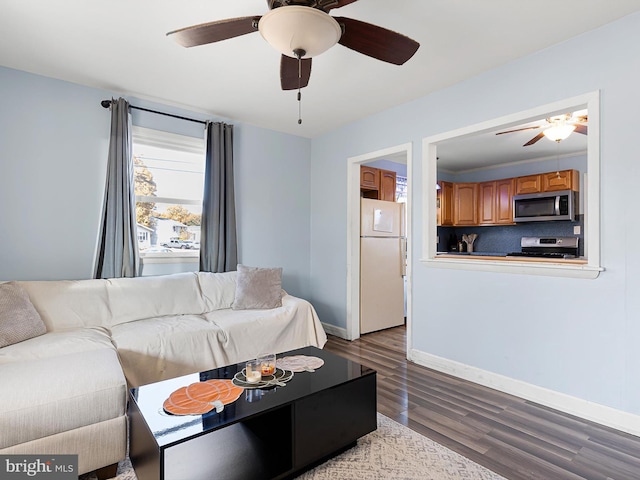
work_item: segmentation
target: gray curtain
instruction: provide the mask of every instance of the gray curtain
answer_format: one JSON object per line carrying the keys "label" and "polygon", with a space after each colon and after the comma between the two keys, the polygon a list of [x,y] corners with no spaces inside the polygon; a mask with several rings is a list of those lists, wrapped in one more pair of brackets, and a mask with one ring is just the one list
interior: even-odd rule
{"label": "gray curtain", "polygon": [[206,128],[206,158],[201,233],[200,260],[200,271],[223,272],[237,270],[237,247],[233,166],[233,126],[219,122],[215,123],[208,122]]}
{"label": "gray curtain", "polygon": [[107,174],[97,257],[94,274],[94,278],[134,277],[139,275],[139,257],[137,235],[131,136],[131,122],[129,112],[129,104],[125,99],[120,98],[111,102],[111,129],[107,169]]}

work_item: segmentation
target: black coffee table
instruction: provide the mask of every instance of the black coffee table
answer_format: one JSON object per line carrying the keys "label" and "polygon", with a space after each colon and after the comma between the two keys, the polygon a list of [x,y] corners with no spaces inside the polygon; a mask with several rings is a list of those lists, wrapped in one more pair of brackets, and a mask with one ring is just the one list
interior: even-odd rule
{"label": "black coffee table", "polygon": [[247,389],[237,401],[226,406],[220,414],[214,410],[204,415],[174,416],[164,412],[162,406],[165,399],[175,390],[195,382],[213,379],[231,379],[245,364],[233,365],[130,389],[129,415],[130,423],[130,457],[139,480],[200,480],[290,478],[355,445],[358,438],[376,429],[376,371],[316,347],[307,347],[278,355],[306,355],[321,357],[326,363],[314,372],[298,372],[285,386],[261,390]]}

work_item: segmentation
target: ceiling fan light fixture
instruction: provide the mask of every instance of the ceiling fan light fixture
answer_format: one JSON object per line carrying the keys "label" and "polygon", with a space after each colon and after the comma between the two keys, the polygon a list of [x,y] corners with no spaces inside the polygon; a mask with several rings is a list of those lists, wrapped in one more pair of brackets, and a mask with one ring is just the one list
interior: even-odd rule
{"label": "ceiling fan light fixture", "polygon": [[292,5],[275,8],[260,18],[258,26],[259,31],[263,38],[273,47],[281,53],[290,57],[297,58],[295,52],[305,51],[301,58],[310,58],[321,54],[333,46],[339,41],[343,31],[335,19],[323,11],[309,7]]}
{"label": "ceiling fan light fixture", "polygon": [[554,125],[548,128],[543,131],[544,136],[553,141],[559,142],[565,139],[576,129],[576,125],[566,124],[557,124],[559,125]]}

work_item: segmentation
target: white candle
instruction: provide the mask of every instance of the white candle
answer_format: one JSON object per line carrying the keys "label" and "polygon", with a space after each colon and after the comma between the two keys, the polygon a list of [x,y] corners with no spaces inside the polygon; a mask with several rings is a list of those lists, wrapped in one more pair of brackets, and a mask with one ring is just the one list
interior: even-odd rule
{"label": "white candle", "polygon": [[251,370],[247,369],[246,372],[246,379],[248,383],[256,383],[260,381],[261,379],[261,372],[258,370]]}

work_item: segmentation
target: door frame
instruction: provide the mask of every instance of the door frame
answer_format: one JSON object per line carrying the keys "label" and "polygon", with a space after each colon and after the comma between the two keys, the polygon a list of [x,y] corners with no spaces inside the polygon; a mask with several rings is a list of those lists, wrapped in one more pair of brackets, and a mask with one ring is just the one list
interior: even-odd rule
{"label": "door frame", "polygon": [[405,232],[408,244],[407,253],[407,353],[412,347],[411,326],[412,298],[411,294],[412,276],[412,244],[411,240],[412,210],[412,143],[403,144],[349,158],[347,160],[347,293],[346,316],[346,330],[347,340],[354,340],[360,337],[360,236],[360,165],[377,160],[388,160],[398,163],[407,163],[407,194],[406,213],[407,219]]}

